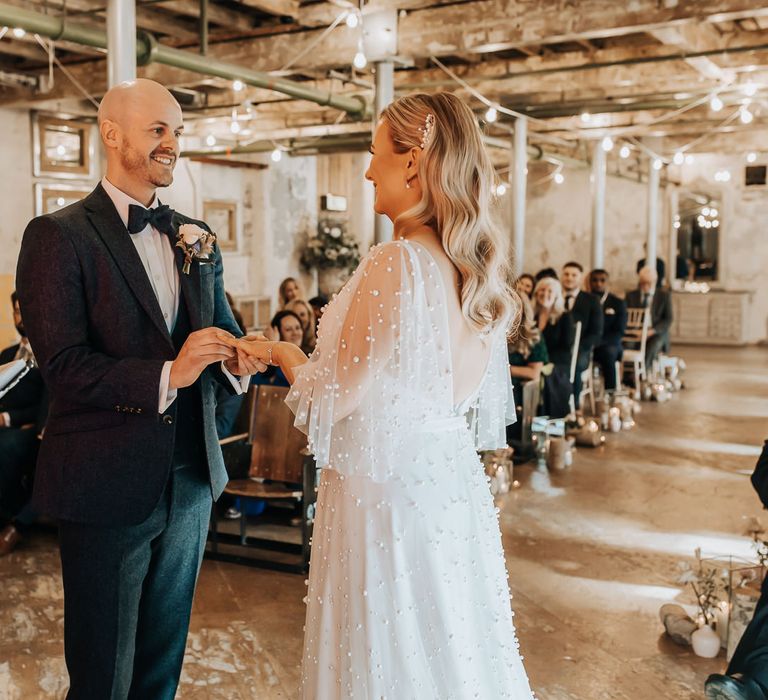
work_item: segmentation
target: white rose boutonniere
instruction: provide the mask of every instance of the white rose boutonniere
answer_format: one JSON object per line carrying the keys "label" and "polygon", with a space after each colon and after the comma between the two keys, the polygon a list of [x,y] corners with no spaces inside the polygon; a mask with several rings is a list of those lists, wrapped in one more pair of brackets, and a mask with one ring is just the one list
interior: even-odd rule
{"label": "white rose boutonniere", "polygon": [[177,241],[176,246],[184,250],[185,258],[183,269],[183,274],[189,274],[191,264],[192,260],[207,260],[213,252],[216,239],[216,235],[206,230],[195,224],[188,223],[180,225],[177,234]]}

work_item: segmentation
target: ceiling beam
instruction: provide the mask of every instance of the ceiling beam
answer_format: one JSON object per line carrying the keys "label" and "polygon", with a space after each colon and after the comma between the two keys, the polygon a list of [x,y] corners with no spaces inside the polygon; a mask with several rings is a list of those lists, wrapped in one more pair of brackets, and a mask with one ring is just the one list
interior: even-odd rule
{"label": "ceiling beam", "polygon": [[[210,23],[233,29],[247,31],[254,27],[254,21],[249,17],[242,13],[209,1],[208,10],[208,19]],[[169,12],[199,20],[199,3],[186,0],[159,0],[155,5]],[[169,17],[168,21],[173,21],[173,17]]]}
{"label": "ceiling beam", "polygon": [[247,7],[256,9],[261,12],[272,15],[279,16],[286,16],[296,20],[299,15],[299,0],[238,0],[239,3]]}

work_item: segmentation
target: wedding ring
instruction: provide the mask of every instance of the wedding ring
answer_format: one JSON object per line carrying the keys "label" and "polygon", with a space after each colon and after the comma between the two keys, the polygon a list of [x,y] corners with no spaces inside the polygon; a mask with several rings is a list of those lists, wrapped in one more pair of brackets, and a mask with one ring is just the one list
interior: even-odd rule
{"label": "wedding ring", "polygon": [[274,363],[272,357],[272,353],[274,345],[270,344],[268,348],[268,361],[267,365],[274,366]]}

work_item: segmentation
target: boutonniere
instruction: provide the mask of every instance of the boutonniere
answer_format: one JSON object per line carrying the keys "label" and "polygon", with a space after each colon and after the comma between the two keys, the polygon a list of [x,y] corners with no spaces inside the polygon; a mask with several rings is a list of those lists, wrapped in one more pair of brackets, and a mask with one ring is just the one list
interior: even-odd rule
{"label": "boutonniere", "polygon": [[185,257],[183,268],[183,274],[189,274],[192,260],[208,260],[214,249],[214,245],[216,241],[216,235],[206,230],[195,224],[188,223],[180,225],[177,234],[177,241],[176,246],[183,250]]}

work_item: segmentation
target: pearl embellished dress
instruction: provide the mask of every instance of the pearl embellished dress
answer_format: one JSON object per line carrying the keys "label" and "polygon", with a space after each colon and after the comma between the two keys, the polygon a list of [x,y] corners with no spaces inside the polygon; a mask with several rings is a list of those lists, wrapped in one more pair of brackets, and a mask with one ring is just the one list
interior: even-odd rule
{"label": "pearl embellished dress", "polygon": [[503,331],[488,337],[492,347],[482,383],[459,406],[455,403],[446,291],[437,263],[424,245],[398,240],[374,247],[324,313],[315,352],[301,369],[287,400],[296,415],[296,425],[308,434],[310,447],[323,471],[319,489],[311,557],[302,672],[303,700],[531,700],[532,695],[516,641],[498,520],[489,487],[476,451],[505,445],[505,426],[515,418]]}

